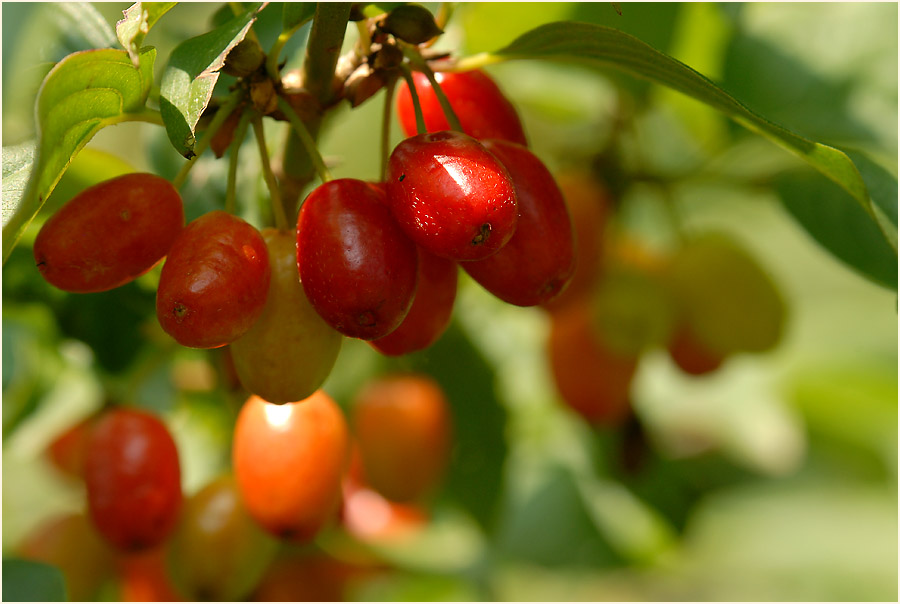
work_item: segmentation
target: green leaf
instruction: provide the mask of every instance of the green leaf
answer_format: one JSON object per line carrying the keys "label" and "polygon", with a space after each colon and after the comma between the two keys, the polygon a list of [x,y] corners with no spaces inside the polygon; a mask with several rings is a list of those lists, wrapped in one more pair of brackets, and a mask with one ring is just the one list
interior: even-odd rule
{"label": "green leaf", "polygon": [[135,69],[125,51],[109,49],[84,51],[71,54],[53,68],[44,80],[38,95],[36,113],[39,145],[35,157],[35,166],[25,191],[19,197],[7,196],[4,178],[3,213],[3,261],[5,262],[25,228],[37,213],[75,156],[102,127],[126,120],[143,111],[153,78],[153,68],[156,52],[154,48],[146,48],[141,54],[140,69]]}
{"label": "green leaf", "polygon": [[314,17],[316,6],[316,2],[285,2],[283,10],[282,27],[284,31],[290,31],[298,28]]}
{"label": "green leaf", "polygon": [[[751,110],[699,73],[680,62],[656,50],[637,38],[608,27],[576,22],[557,22],[544,25],[523,34],[507,46],[487,56],[470,58],[470,64],[517,59],[537,59],[558,60],[602,68],[612,67],[669,87],[694,98],[726,114],[745,127],[763,136],[797,155],[849,193],[870,217],[877,217],[865,183],[853,161],[840,150],[805,139],[767,120]],[[889,242],[896,241],[896,229],[892,233],[889,228],[883,235]],[[883,231],[887,226],[882,222],[878,222]]]}
{"label": "green leaf", "polygon": [[[775,188],[784,206],[818,243],[846,264],[881,285],[896,289],[898,265],[897,256],[871,217],[849,198],[847,192],[814,172],[805,170],[784,175],[775,182]],[[896,204],[896,180],[894,180],[894,199]]]}
{"label": "green leaf", "polygon": [[144,37],[158,20],[178,3],[172,2],[137,2],[124,11],[124,18],[116,24],[116,34],[119,41],[128,53],[135,67],[139,66],[139,53]]}
{"label": "green leaf", "polygon": [[14,214],[19,201],[23,196],[33,166],[35,154],[35,141],[29,141],[19,145],[4,147],[2,153],[2,223],[4,228]]}
{"label": "green leaf", "polygon": [[208,104],[228,52],[244,38],[255,20],[260,4],[253,9],[228,21],[223,25],[207,33],[190,39],[178,45],[172,53],[161,82],[160,109],[170,141],[179,153],[189,159],[194,155],[195,128],[200,117]]}
{"label": "green leaf", "polygon": [[3,589],[2,596],[4,601],[35,602],[62,602],[67,600],[65,582],[62,572],[57,568],[48,564],[12,558],[3,560],[2,565]]}
{"label": "green leaf", "polygon": [[82,2],[73,3],[57,3],[54,7],[53,14],[60,32],[68,36],[76,35],[82,38],[83,44],[78,45],[84,47],[98,49],[115,47],[117,37],[104,17],[90,3]]}

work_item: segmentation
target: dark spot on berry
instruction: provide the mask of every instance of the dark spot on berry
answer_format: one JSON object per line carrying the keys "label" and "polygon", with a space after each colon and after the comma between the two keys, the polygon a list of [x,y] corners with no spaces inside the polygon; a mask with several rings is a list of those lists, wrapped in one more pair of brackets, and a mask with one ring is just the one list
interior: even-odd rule
{"label": "dark spot on berry", "polygon": [[401,174],[398,179],[398,182],[402,182],[405,178],[406,176],[405,174]]}
{"label": "dark spot on berry", "polygon": [[176,303],[173,309],[173,313],[176,319],[179,321],[184,318],[188,314],[188,310],[187,306],[181,303]]}
{"label": "dark spot on berry", "polygon": [[473,246],[481,245],[486,242],[489,236],[491,231],[491,227],[490,223],[484,223],[480,228],[480,232],[475,236],[471,242]]}
{"label": "dark spot on berry", "polygon": [[374,315],[371,311],[366,311],[357,315],[357,323],[361,326],[368,327],[375,326],[376,322]]}

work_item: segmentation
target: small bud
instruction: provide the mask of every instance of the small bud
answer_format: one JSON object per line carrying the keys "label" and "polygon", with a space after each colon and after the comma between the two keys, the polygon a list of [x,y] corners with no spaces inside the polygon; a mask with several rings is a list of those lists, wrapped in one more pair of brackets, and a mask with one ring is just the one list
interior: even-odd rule
{"label": "small bud", "polygon": [[228,54],[225,60],[223,71],[229,75],[237,77],[245,77],[257,71],[263,63],[265,59],[265,55],[261,47],[255,40],[249,39],[244,39],[233,48]]}
{"label": "small bud", "polygon": [[381,30],[393,35],[399,39],[412,44],[422,44],[443,33],[436,23],[432,14],[423,6],[415,4],[405,4],[394,9],[387,15],[381,25]]}
{"label": "small bud", "polygon": [[250,95],[252,103],[257,110],[264,115],[270,114],[276,110],[278,98],[272,81],[268,79],[264,79],[250,83]]}

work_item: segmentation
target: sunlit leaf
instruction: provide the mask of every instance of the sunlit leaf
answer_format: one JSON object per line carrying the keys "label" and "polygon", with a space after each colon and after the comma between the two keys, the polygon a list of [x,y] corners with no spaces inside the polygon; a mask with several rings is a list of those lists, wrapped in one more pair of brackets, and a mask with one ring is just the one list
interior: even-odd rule
{"label": "sunlit leaf", "polygon": [[139,52],[144,38],[156,22],[167,12],[178,3],[172,2],[136,2],[124,12],[124,18],[116,24],[116,34],[119,41],[128,53],[135,67],[138,67]]}
{"label": "sunlit leaf", "polygon": [[135,69],[125,51],[109,49],[85,51],[71,54],[53,68],[43,82],[37,100],[38,146],[35,157],[35,168],[25,191],[18,198],[3,196],[3,258],[5,262],[24,229],[37,213],[74,157],[102,127],[120,121],[143,110],[153,78],[153,68],[156,52],[154,48],[147,48],[141,54],[140,69]]}
{"label": "sunlit leaf", "polygon": [[55,5],[55,9],[52,14],[61,33],[67,36],[79,36],[84,41],[77,46],[83,48],[92,48],[96,49],[111,48],[116,44],[116,36],[112,29],[105,19],[90,2],[74,2],[72,3],[59,3]]}
{"label": "sunlit leaf", "polygon": [[160,109],[170,141],[179,153],[188,158],[192,157],[195,143],[195,129],[198,121],[209,102],[228,52],[243,40],[256,17],[260,5],[253,9],[230,20],[218,28],[179,44],[172,53],[162,78],[160,96]]}

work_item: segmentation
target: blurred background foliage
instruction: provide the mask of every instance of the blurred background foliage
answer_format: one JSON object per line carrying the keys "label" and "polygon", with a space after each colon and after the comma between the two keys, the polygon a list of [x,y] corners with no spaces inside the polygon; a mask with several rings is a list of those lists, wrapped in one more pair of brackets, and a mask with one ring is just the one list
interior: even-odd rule
{"label": "blurred background foliage", "polygon": [[[462,274],[452,328],[431,350],[397,360],[383,359],[363,342],[346,340],[335,370],[324,387],[346,408],[364,381],[391,369],[417,369],[431,374],[444,386],[454,407],[457,442],[452,467],[429,528],[413,542],[378,550],[397,570],[359,585],[354,597],[367,600],[897,600],[897,294],[861,276],[823,250],[794,219],[775,185],[778,177],[798,168],[798,160],[691,99],[625,75],[530,61],[496,65],[489,69],[520,112],[534,152],[554,171],[595,161],[618,200],[616,228],[662,254],[676,244],[670,211],[686,232],[723,231],[741,243],[780,286],[790,313],[781,345],[765,355],[737,355],[709,377],[693,378],[680,373],[660,349],[643,354],[631,393],[640,431],[593,429],[560,402],[545,358],[548,318],[542,310],[511,307],[494,299]],[[3,553],[7,556],[28,532],[55,513],[83,509],[83,487],[60,479],[42,453],[54,435],[96,409],[110,396],[154,409],[166,418],[180,447],[185,493],[193,493],[229,466],[230,437],[237,405],[215,380],[219,354],[179,348],[160,331],[152,309],[158,268],[126,287],[102,294],[70,295],[52,289],[34,268],[29,243],[52,210],[87,184],[130,170],[148,170],[172,178],[182,161],[158,126],[124,124],[101,131],[74,163],[3,270]],[[620,28],[695,68],[762,115],[816,141],[865,150],[897,175],[897,4],[893,3],[635,3],[461,3],[438,47],[466,54],[498,49],[533,26],[567,18]],[[69,4],[3,3],[3,146],[17,145],[33,137],[33,99],[42,75],[66,54],[106,43],[89,23],[98,17],[113,26],[128,3]],[[320,145],[336,177],[378,178],[382,92],[354,111],[343,105],[328,120]],[[145,40],[159,49],[158,75],[175,44],[204,30],[217,5],[183,3],[171,11]],[[206,157],[195,168],[183,192],[189,220],[224,203],[226,163]],[[245,146],[239,181],[240,212],[257,226],[267,220],[268,201],[254,151]],[[256,27],[264,48],[278,35],[280,11],[268,8]],[[301,64],[306,26],[288,48],[289,67]],[[623,463],[623,451],[636,443],[642,457],[637,469]],[[271,124],[273,147],[283,141],[282,124]]]}

